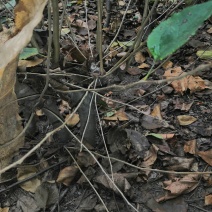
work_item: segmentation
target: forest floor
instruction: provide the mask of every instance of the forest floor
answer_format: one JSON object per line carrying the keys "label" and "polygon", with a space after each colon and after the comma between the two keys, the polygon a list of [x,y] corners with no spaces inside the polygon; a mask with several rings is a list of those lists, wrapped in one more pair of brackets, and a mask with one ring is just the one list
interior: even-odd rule
{"label": "forest floor", "polygon": [[[45,86],[46,80],[46,63],[42,59],[39,65],[23,68],[19,67],[17,71],[17,84],[16,89],[23,126],[27,128],[25,135],[25,144],[13,161],[24,155],[44,138],[46,142],[29,157],[18,168],[7,171],[3,176],[0,185],[0,211],[45,211],[59,211],[63,212],[106,211],[123,212],[133,211],[146,212],[168,212],[172,211],[191,212],[212,211],[212,174],[197,174],[197,172],[212,172],[212,71],[206,71],[176,81],[159,83],[157,81],[172,76],[176,76],[180,73],[190,71],[202,64],[206,64],[212,59],[198,56],[199,51],[212,50],[212,19],[206,20],[193,37],[182,47],[164,62],[154,63],[153,58],[145,47],[136,53],[129,67],[125,70],[128,64],[124,63],[108,77],[99,77],[98,49],[95,43],[98,19],[96,1],[89,0],[87,6],[87,16],[83,1],[73,1],[65,6],[59,2],[60,20],[63,20],[60,43],[60,67],[55,69],[51,67],[49,75],[50,79],[48,88],[31,122],[27,124],[39,96]],[[126,53],[132,44],[142,20],[143,8],[138,6],[135,1],[130,5],[119,34],[116,40],[108,50],[103,65],[107,73]],[[103,9],[103,52],[107,49],[119,28],[128,1],[117,1],[112,4],[110,22],[106,25],[107,11]],[[47,11],[45,11],[42,27],[38,26],[34,35],[42,55],[47,55],[48,28]],[[151,26],[146,28],[145,40],[152,29],[158,25],[176,5],[163,1],[157,7],[153,18],[154,22]],[[145,77],[149,70],[154,65],[154,71],[145,83],[126,88],[127,85],[137,82]],[[66,122],[68,127],[52,133],[54,129],[60,126],[72,113],[75,115]],[[83,97],[91,83],[96,92],[90,91],[87,96]],[[87,59],[82,56],[73,44],[73,38],[81,51]],[[29,61],[41,59],[41,54],[27,59]],[[8,18],[7,10],[1,8],[2,13]],[[76,107],[84,97],[83,102],[75,112]],[[182,4],[175,11],[180,10],[186,6]],[[83,146],[79,143],[83,139]]]}

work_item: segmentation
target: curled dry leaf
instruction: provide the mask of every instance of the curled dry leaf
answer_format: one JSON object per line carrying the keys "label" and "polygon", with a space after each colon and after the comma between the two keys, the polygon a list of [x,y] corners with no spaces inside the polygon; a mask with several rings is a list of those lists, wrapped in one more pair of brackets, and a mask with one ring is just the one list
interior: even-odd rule
{"label": "curled dry leaf", "polygon": [[207,163],[211,166],[212,166],[212,149],[205,151],[198,151],[198,153],[197,154]]}
{"label": "curled dry leaf", "polygon": [[137,52],[135,55],[135,61],[138,63],[142,63],[147,59],[143,56],[142,52]]}
{"label": "curled dry leaf", "polygon": [[79,123],[80,119],[79,118],[79,114],[75,114],[77,113],[73,114],[72,118],[71,116],[70,118],[71,114],[67,115],[65,119],[65,121],[68,120],[67,123],[68,126],[73,127],[77,124]]}
{"label": "curled dry leaf", "polygon": [[[16,170],[18,170],[17,177],[18,181],[24,180],[25,179],[37,173],[37,169],[35,167],[31,166],[27,166],[23,167],[20,167]],[[25,182],[20,185],[21,188],[27,191],[29,191],[33,193],[35,193],[36,190],[39,185],[40,187],[41,181],[36,177],[34,178],[32,178],[32,179]]]}
{"label": "curled dry leaf", "polygon": [[167,190],[166,195],[162,197],[157,200],[158,201],[164,201],[170,199],[175,198],[180,195],[183,194],[188,193],[196,188],[198,184],[198,175],[192,174],[190,174],[185,176],[180,179],[175,179],[171,181],[165,181],[164,184],[166,185],[165,190]]}
{"label": "curled dry leaf", "polygon": [[103,118],[104,120],[113,121],[128,121],[129,119],[124,111],[123,107],[122,109],[119,110],[115,112],[113,116],[109,117],[105,117]]}
{"label": "curled dry leaf", "polygon": [[161,109],[161,108],[160,104],[156,104],[153,109],[152,114],[151,112],[151,116],[156,117],[157,117],[157,118],[162,120]]}
{"label": "curled dry leaf", "polygon": [[187,141],[184,146],[184,152],[189,153],[195,155],[197,151],[196,147],[197,149],[196,144],[196,140],[189,140],[191,141]]}
{"label": "curled dry leaf", "polygon": [[149,68],[151,66],[145,63],[142,63],[142,64],[137,67],[141,69]]}
{"label": "curled dry leaf", "polygon": [[[182,94],[184,92],[188,89],[189,89],[191,93],[202,90],[204,90],[206,87],[205,83],[203,79],[197,76],[187,76],[179,80],[174,80],[171,84],[175,91]],[[168,69],[167,69],[164,74],[164,75],[166,78],[167,79],[179,76],[183,74],[185,74],[184,73],[181,68],[182,67],[176,67]]]}
{"label": "curled dry leaf", "polygon": [[177,119],[180,125],[185,126],[189,125],[196,121],[197,119],[195,117],[188,115],[181,115],[177,116]]}
{"label": "curled dry leaf", "polygon": [[68,166],[61,170],[56,181],[62,183],[67,186],[69,186],[71,182],[72,182],[79,170],[78,169],[76,166]]}
{"label": "curled dry leaf", "polygon": [[164,63],[162,67],[165,69],[172,68],[173,64],[173,62],[169,61],[168,61]]}

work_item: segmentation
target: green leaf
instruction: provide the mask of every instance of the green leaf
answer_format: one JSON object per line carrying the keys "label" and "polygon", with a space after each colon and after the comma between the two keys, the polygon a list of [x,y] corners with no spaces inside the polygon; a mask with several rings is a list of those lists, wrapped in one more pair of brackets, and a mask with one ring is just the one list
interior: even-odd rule
{"label": "green leaf", "polygon": [[19,57],[20,60],[26,59],[32,56],[34,56],[38,54],[39,53],[37,49],[38,48],[24,48],[22,52]]}
{"label": "green leaf", "polygon": [[160,23],[152,32],[149,36],[147,41],[147,45],[155,60],[161,60],[174,52],[189,40],[190,36],[195,34],[196,31],[201,24],[212,15],[212,1],[208,1],[208,2],[200,4],[185,8],[180,12],[175,14],[168,19]]}

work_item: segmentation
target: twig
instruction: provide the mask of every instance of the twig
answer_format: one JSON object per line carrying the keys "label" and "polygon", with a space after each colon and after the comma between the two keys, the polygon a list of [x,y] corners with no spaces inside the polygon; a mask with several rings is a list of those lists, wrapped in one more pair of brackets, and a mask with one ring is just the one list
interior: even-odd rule
{"label": "twig", "polygon": [[105,139],[101,123],[101,120],[98,112],[97,103],[96,94],[95,96],[95,104],[97,115],[98,120],[100,128],[102,138],[105,148],[106,153],[108,157],[108,161],[110,166],[111,173],[111,177],[114,182],[113,172],[113,169],[112,164],[110,159],[108,150]]}
{"label": "twig", "polygon": [[96,40],[97,48],[98,48],[97,50],[99,54],[100,67],[100,71],[101,75],[104,75],[103,63],[103,59],[102,44],[102,7],[103,1],[101,0],[97,0],[97,7],[98,13],[97,30],[97,36]]}

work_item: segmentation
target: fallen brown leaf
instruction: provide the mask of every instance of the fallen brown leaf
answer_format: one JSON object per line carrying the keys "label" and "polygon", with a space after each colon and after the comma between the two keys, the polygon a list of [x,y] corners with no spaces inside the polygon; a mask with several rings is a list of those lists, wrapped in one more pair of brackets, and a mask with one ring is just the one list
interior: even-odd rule
{"label": "fallen brown leaf", "polygon": [[205,205],[212,205],[212,194],[208,194],[210,195],[206,195],[205,198]]}
{"label": "fallen brown leaf", "polygon": [[152,113],[150,114],[154,117],[156,117],[162,120],[161,112],[161,108],[160,104],[156,104],[153,109]]}
{"label": "fallen brown leaf", "polygon": [[169,180],[170,181],[165,181],[164,184],[168,185],[163,189],[167,190],[166,195],[162,197],[157,200],[158,202],[163,201],[174,198],[182,194],[187,193],[188,193],[194,189],[195,189],[198,184],[198,175],[193,174],[189,174],[180,179],[174,179],[173,181]]}
{"label": "fallen brown leaf", "polygon": [[70,184],[73,180],[78,172],[78,168],[75,166],[68,166],[61,170],[56,181],[62,183],[67,186],[71,185]]}
{"label": "fallen brown leaf", "polygon": [[[204,80],[201,78],[197,76],[187,76],[179,80],[174,80],[171,84],[175,91],[182,94],[184,92],[188,89],[189,89],[191,93],[195,92],[196,91],[204,90],[207,86],[205,84]],[[164,74],[164,75],[166,78],[167,79],[174,77],[179,76],[183,74],[185,74],[184,73],[181,68],[182,67],[175,67],[173,68],[167,69]]]}
{"label": "fallen brown leaf", "polygon": [[205,151],[198,151],[198,153],[197,154],[206,162],[211,166],[212,166],[212,149]]}
{"label": "fallen brown leaf", "polygon": [[189,125],[196,121],[197,119],[195,117],[188,115],[181,115],[177,116],[177,119],[180,125],[185,126]]}
{"label": "fallen brown leaf", "polygon": [[78,125],[79,120],[80,122],[79,115],[80,114],[72,114],[74,115],[70,118],[69,118],[71,114],[70,114],[66,116],[65,121],[68,119],[70,120],[67,121],[67,125],[71,127],[74,127],[77,123]]}
{"label": "fallen brown leaf", "polygon": [[191,141],[187,141],[184,146],[184,152],[189,153],[195,155],[197,151],[196,148],[197,148],[196,145],[196,140],[189,140]]}

